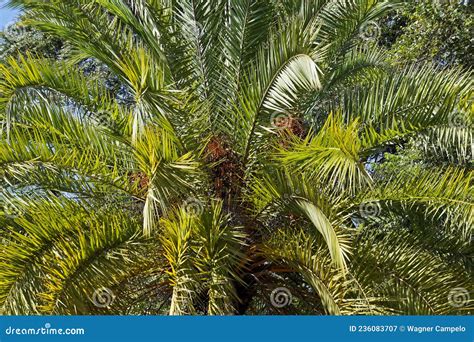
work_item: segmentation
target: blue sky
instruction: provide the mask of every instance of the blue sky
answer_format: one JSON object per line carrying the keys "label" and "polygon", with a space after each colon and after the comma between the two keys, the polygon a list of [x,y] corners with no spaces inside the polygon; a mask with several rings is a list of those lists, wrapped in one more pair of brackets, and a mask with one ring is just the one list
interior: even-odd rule
{"label": "blue sky", "polygon": [[[8,8],[4,8],[0,7],[0,29],[3,29],[5,26],[7,24],[14,20],[15,18],[18,14],[18,10],[13,10]],[[2,2],[3,1],[0,1],[0,5]]]}

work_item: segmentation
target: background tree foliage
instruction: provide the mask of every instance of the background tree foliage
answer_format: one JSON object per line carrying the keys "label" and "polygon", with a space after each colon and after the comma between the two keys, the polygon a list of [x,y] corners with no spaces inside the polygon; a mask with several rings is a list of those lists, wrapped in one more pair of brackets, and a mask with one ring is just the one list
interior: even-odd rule
{"label": "background tree foliage", "polygon": [[[470,1],[436,1],[425,0],[408,2],[379,21],[381,33],[378,43],[385,48],[390,55],[390,59],[393,64],[399,64],[432,62],[441,67],[452,67],[457,65],[471,71],[474,65],[473,54],[474,47],[472,38],[473,34],[472,30],[474,17],[474,3]],[[428,150],[425,145],[410,140],[388,149],[388,153],[379,155],[377,159],[384,162],[375,164],[375,169],[387,177],[401,169],[409,169],[413,167],[448,164],[453,162],[453,156],[457,155],[449,146],[441,147],[432,146]],[[464,160],[454,160],[455,163],[463,164],[471,170],[472,166],[472,155]],[[433,149],[437,150],[433,154]]]}
{"label": "background tree foliage", "polygon": [[[472,166],[473,131],[472,74],[468,65],[457,66],[438,45],[427,53],[397,47],[418,21],[406,18],[406,26],[389,51],[375,42],[367,27],[403,12],[403,1],[279,0],[93,0],[15,0],[10,2],[25,9],[24,26],[34,35],[6,42],[0,67],[0,228],[0,301],[2,314],[472,314],[472,232],[474,216]],[[36,31],[42,34],[52,44],[36,45]]]}
{"label": "background tree foliage", "polygon": [[382,32],[381,44],[389,48],[394,63],[402,63],[422,61],[434,61],[442,66],[462,65],[469,70],[474,64],[473,54],[474,44],[472,39],[474,22],[474,3],[470,1],[442,1],[421,0],[408,2],[403,8],[393,12],[381,21]]}

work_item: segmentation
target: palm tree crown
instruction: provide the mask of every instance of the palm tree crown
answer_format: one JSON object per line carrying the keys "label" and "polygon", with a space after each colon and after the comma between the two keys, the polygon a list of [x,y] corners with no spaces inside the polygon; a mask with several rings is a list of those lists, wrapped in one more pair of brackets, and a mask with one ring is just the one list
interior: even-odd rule
{"label": "palm tree crown", "polygon": [[[457,69],[440,70],[431,65],[394,66],[388,63],[384,51],[371,42],[369,25],[400,5],[400,1],[353,0],[15,0],[10,3],[24,7],[31,15],[28,23],[67,42],[69,55],[60,61],[29,54],[0,63],[0,165],[1,239],[0,301],[2,314],[164,314],[457,314],[472,311],[468,289],[472,282],[472,231],[474,215],[472,176],[472,75]],[[450,156],[444,164],[424,162],[385,176],[373,171],[377,160],[389,147],[402,146],[410,141],[426,154]],[[101,80],[85,76],[80,63],[89,58],[104,66],[126,88],[126,96],[116,96]],[[459,295],[468,297],[459,305]]]}

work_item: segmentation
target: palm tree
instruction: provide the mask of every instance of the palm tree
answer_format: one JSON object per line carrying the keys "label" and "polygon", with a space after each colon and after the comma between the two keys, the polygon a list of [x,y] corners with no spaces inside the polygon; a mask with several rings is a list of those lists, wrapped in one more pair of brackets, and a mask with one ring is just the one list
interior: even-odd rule
{"label": "palm tree", "polygon": [[[387,63],[385,53],[371,41],[377,19],[400,5],[400,1],[356,0],[63,0],[59,1],[15,0],[11,4],[24,7],[29,14],[28,24],[65,40],[70,54],[59,61],[28,54],[0,65],[0,120],[4,126],[0,139],[1,211],[0,298],[2,314],[462,314],[473,309],[468,290],[472,282],[472,230],[474,216],[472,166],[472,75],[457,69],[439,70],[430,65],[393,66]],[[426,153],[449,156],[443,164],[424,162],[382,177],[373,170],[383,154],[410,142]],[[106,67],[124,86],[120,96],[109,91],[104,80],[85,76],[80,63],[89,58]]]}

